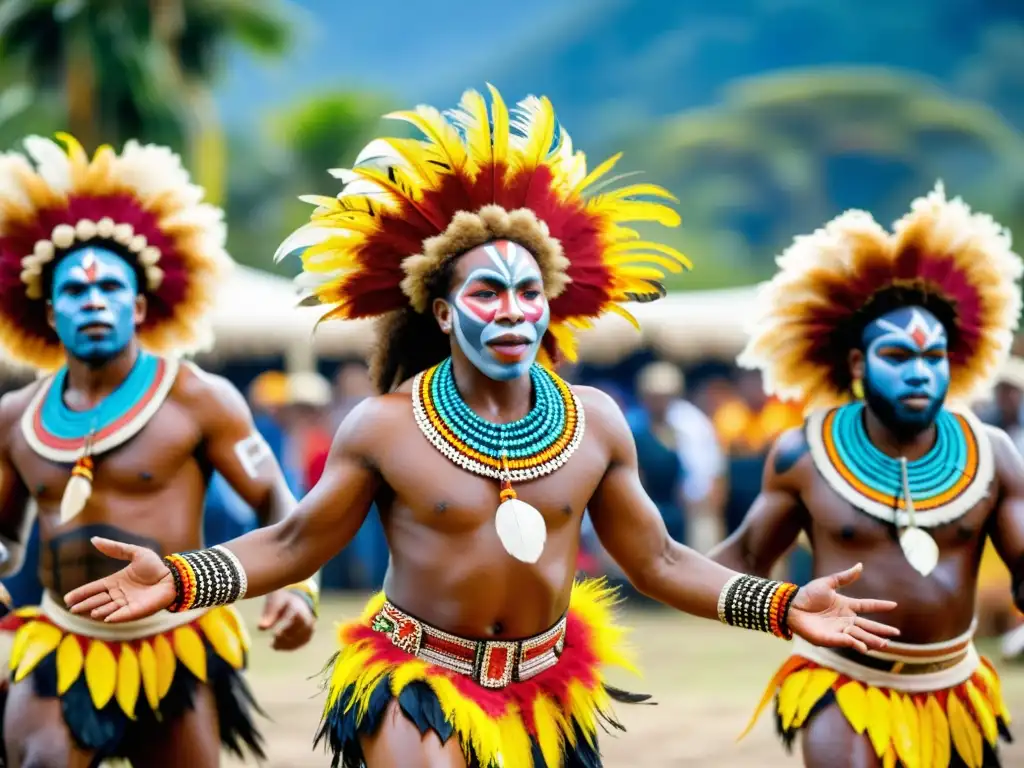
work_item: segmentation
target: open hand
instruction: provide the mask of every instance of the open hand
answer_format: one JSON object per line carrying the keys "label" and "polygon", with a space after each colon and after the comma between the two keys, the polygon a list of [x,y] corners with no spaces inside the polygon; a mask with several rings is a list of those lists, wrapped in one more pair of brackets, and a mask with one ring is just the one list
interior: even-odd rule
{"label": "open hand", "polygon": [[863,565],[859,564],[845,571],[814,580],[799,590],[789,609],[788,624],[793,633],[818,646],[851,648],[865,654],[869,649],[880,650],[888,644],[886,638],[899,636],[899,629],[863,618],[857,614],[891,611],[898,605],[891,601],[871,599],[858,599],[841,595],[837,590],[856,581],[861,575]]}
{"label": "open hand", "polygon": [[91,541],[98,550],[111,558],[130,561],[126,567],[108,577],[88,583],[66,594],[64,600],[72,613],[111,623],[130,621],[150,616],[172,604],[177,595],[172,575],[160,556],[150,549],[94,536]]}
{"label": "open hand", "polygon": [[293,590],[283,589],[271,593],[267,596],[263,612],[258,627],[262,632],[274,628],[273,649],[285,651],[294,650],[306,644],[312,637],[316,619],[308,601]]}

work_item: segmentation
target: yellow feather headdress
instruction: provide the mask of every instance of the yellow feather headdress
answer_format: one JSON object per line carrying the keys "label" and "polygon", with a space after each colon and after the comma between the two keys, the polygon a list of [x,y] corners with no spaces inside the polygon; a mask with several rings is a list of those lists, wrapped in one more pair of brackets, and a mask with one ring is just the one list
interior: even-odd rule
{"label": "yellow feather headdress", "polygon": [[767,392],[803,401],[811,408],[840,404],[850,399],[849,351],[859,345],[864,326],[894,304],[924,306],[942,321],[949,337],[950,398],[968,399],[996,373],[1009,351],[1022,306],[1018,280],[1024,270],[1020,257],[1012,251],[1010,234],[987,215],[973,212],[961,198],[947,199],[941,183],[929,194],[912,202],[911,211],[898,221],[890,234],[863,211],[847,211],[811,235],[798,237],[778,260],[779,272],[762,290],[751,336],[738,361],[745,367],[761,369]]}
{"label": "yellow feather headdress", "polygon": [[445,114],[427,105],[386,116],[413,124],[423,135],[422,139],[383,138],[371,142],[357,157],[353,168],[329,171],[344,184],[337,197],[308,196],[303,199],[317,206],[309,221],[279,247],[276,260],[303,249],[301,283],[313,291],[307,301],[332,307],[323,319],[383,316],[411,307],[417,312],[428,311],[427,281],[451,259],[473,247],[498,238],[515,240],[533,253],[541,269],[550,303],[551,323],[543,345],[548,357],[575,359],[574,329],[587,327],[591,319],[613,310],[636,322],[620,302],[655,300],[665,294],[661,281],[667,272],[680,272],[691,265],[682,254],[666,245],[644,241],[627,223],[648,221],[672,227],[679,225],[679,215],[664,203],[641,198],[675,200],[666,190],[649,183],[610,188],[615,179],[603,180],[619,158],[618,154],[588,172],[583,153],[574,151],[547,98],[528,97],[509,111],[497,90],[490,86],[491,104],[478,91],[466,91],[458,108]]}
{"label": "yellow feather headdress", "polygon": [[140,291],[147,297],[147,315],[138,332],[141,345],[153,352],[181,353],[202,348],[212,339],[207,322],[217,285],[234,263],[224,249],[226,232],[221,209],[202,202],[203,190],[191,183],[179,157],[166,147],[127,142],[119,155],[109,146],[100,147],[91,160],[73,136],[57,134],[65,146],[36,135],[25,139],[26,156],[16,152],[0,154],[0,344],[14,360],[45,371],[62,365],[64,352],[56,335],[47,323],[45,287],[48,272],[60,258],[86,242],[100,244],[121,255],[138,270]]}

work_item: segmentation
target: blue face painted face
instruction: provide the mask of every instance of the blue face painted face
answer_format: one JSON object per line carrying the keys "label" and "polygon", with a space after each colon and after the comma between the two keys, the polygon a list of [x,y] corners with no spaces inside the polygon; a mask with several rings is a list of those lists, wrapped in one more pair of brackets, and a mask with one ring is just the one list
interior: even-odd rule
{"label": "blue face painted face", "polygon": [[865,397],[872,410],[884,424],[897,433],[910,434],[920,432],[932,424],[944,402],[949,386],[950,372],[947,354],[948,339],[945,329],[934,315],[921,307],[905,307],[890,312],[878,318],[866,327],[863,337],[865,352]]}
{"label": "blue face painted face", "polygon": [[60,260],[54,270],[51,299],[56,333],[69,354],[90,364],[98,364],[110,359],[123,350],[133,338],[136,327],[136,303],[138,288],[135,272],[127,262],[116,254],[103,248],[89,247],[70,253]]}
{"label": "blue face painted face", "polygon": [[550,310],[542,288],[542,278],[535,260],[527,250],[514,242],[499,240],[475,248],[463,255],[462,267],[466,270],[466,277],[454,290],[449,299],[452,309],[452,327],[459,347],[474,366],[491,379],[502,381],[512,380],[527,372],[535,359],[550,320]]}

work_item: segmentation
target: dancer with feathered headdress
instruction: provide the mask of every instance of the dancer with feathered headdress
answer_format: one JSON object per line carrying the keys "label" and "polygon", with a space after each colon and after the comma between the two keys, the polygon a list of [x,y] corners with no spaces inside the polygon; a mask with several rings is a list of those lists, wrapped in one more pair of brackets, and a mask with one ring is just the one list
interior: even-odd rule
{"label": "dancer with feathered headdress", "polygon": [[[616,158],[589,171],[545,99],[529,98],[510,111],[492,88],[490,110],[482,94],[468,91],[457,110],[444,115],[426,106],[396,116],[419,127],[425,138],[376,140],[361,153],[353,170],[331,171],[345,184],[337,198],[317,197],[311,222],[281,246],[281,256],[300,248],[313,301],[330,307],[327,318],[380,317],[373,370],[381,395],[364,402],[343,422],[321,480],[284,525],[227,543],[217,567],[208,552],[188,552],[163,558],[142,549],[99,541],[102,551],[133,562],[118,575],[67,595],[72,611],[116,621],[234,600],[303,576],[349,543],[376,498],[388,536],[391,558],[384,594],[373,597],[361,618],[342,627],[320,734],[344,768],[422,764],[599,767],[598,721],[613,720],[611,702],[644,700],[605,685],[603,665],[631,665],[611,613],[613,594],[601,582],[573,582],[581,519],[586,507],[605,546],[641,590],[681,610],[789,638],[793,631],[819,643],[852,643],[838,628],[852,619],[861,623],[873,647],[888,628],[854,618],[857,610],[885,610],[892,604],[844,599],[824,580],[806,588],[733,574],[674,542],[638,480],[635,448],[623,416],[609,396],[585,387],[571,387],[541,363],[573,355],[573,331],[625,301],[658,299],[664,270],[679,270],[686,262],[674,249],[640,239],[631,222],[679,223],[663,189],[646,183],[614,189],[605,178]],[[850,569],[831,584],[852,582],[858,570]]]}
{"label": "dancer with feathered headdress", "polygon": [[1009,721],[996,671],[972,643],[979,562],[987,537],[1014,573],[1016,604],[1024,605],[1024,462],[1004,432],[983,425],[964,405],[988,385],[1007,356],[1020,311],[1021,259],[1012,251],[1009,234],[986,215],[972,212],[961,199],[949,200],[940,184],[887,232],[863,211],[846,212],[810,236],[799,237],[779,260],[779,272],[763,290],[763,302],[741,364],[761,369],[767,391],[804,400],[810,408],[804,427],[782,435],[768,457],[762,493],[738,531],[711,556],[720,563],[767,574],[803,530],[812,543],[815,573],[828,572],[864,558],[874,567],[855,591],[883,595],[899,603],[892,617],[902,636],[882,651],[833,651],[800,643],[770,683],[758,712],[776,696],[777,724],[787,746],[801,733],[804,764],[818,768],[838,766],[999,766],[997,744]]}
{"label": "dancer with feathered headdress", "polygon": [[[9,764],[47,766],[94,765],[114,756],[145,766],[219,766],[221,745],[238,754],[263,754],[244,677],[248,639],[233,608],[159,614],[115,627],[68,612],[61,597],[67,590],[111,571],[112,562],[87,544],[98,535],[164,552],[201,544],[204,497],[211,470],[219,471],[266,523],[282,519],[295,505],[278,466],[256,431],[243,398],[229,383],[178,359],[209,342],[209,318],[215,296],[232,263],[224,249],[225,233],[221,210],[206,203],[176,155],[166,148],[129,141],[120,153],[102,146],[91,159],[72,137],[59,134],[60,143],[34,136],[24,140],[26,153],[0,154],[0,344],[10,359],[44,371],[41,379],[0,399],[0,577],[18,571],[35,509],[42,548],[40,576],[45,591],[40,606],[21,607],[0,621],[0,630],[14,631],[4,735]],[[269,597],[262,627],[275,627],[275,648],[296,648],[310,639],[315,615],[315,585],[302,583]]]}

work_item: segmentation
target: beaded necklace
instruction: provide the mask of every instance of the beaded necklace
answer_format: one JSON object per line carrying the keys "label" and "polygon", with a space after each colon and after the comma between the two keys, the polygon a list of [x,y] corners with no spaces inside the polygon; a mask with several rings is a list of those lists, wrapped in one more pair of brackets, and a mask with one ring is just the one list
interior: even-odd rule
{"label": "beaded necklace", "polygon": [[496,526],[502,543],[511,555],[527,562],[537,562],[546,539],[546,528],[542,515],[535,509],[517,498],[511,483],[527,481],[549,474],[563,465],[578,447],[582,439],[585,425],[584,413],[575,395],[564,381],[538,364],[531,366],[530,375],[535,401],[529,413],[519,420],[503,424],[492,423],[479,416],[462,400],[455,383],[449,358],[436,366],[417,375],[413,383],[414,415],[419,428],[432,445],[455,464],[473,473],[501,481],[500,503],[496,515]]}
{"label": "beaded necklace", "polygon": [[[987,496],[995,472],[991,446],[982,426],[971,412],[941,409],[937,415],[935,444],[924,456],[913,461],[888,456],[871,443],[864,421],[864,403],[857,402],[840,407],[813,412],[807,421],[806,434],[815,466],[832,488],[860,511],[910,532],[916,553],[931,548],[933,543],[924,542],[922,529],[933,528],[959,519]],[[923,570],[930,570],[926,563],[929,556],[917,555]]]}
{"label": "beaded necklace", "polygon": [[173,386],[180,364],[174,358],[164,358],[140,351],[131,371],[118,387],[94,407],[85,411],[72,411],[63,401],[68,368],[62,368],[41,385],[21,418],[21,431],[32,450],[40,456],[55,463],[72,464],[71,476],[62,498],[61,511],[62,523],[81,513],[90,495],[93,476],[93,456],[112,450],[126,442],[140,432],[159,409]]}

